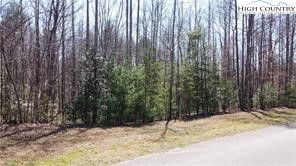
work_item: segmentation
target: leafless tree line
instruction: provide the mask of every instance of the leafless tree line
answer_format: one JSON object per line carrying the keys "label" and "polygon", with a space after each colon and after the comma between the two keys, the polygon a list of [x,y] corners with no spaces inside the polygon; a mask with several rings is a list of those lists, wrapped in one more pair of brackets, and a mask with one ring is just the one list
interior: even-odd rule
{"label": "leafless tree line", "polygon": [[143,64],[145,55],[152,52],[154,61],[161,62],[165,77],[164,81],[164,88],[168,87],[166,109],[170,120],[174,114],[181,113],[184,103],[184,96],[180,90],[180,72],[182,67],[186,65],[189,54],[190,41],[188,34],[192,32],[202,31],[203,38],[202,47],[206,48],[205,59],[205,66],[215,68],[219,74],[219,79],[234,80],[238,99],[237,106],[246,111],[251,110],[253,106],[252,99],[258,88],[262,90],[263,84],[270,81],[280,94],[284,94],[291,83],[295,82],[295,23],[296,25],[295,15],[244,15],[236,13],[236,1],[230,0],[209,0],[208,3],[198,0],[187,1],[179,0],[136,0],[49,0],[34,0],[30,1],[16,0],[14,1],[2,1],[0,8],[0,30],[1,34],[0,47],[0,122],[49,122],[58,118],[64,120],[65,110],[75,98],[79,91],[85,68],[83,62],[86,53],[93,52],[106,61],[113,59],[118,65],[137,66]]}

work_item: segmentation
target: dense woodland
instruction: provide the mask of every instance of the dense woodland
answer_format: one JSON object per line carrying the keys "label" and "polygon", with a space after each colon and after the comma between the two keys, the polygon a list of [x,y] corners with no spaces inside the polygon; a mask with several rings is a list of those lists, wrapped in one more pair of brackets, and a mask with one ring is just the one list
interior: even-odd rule
{"label": "dense woodland", "polygon": [[97,0],[1,0],[0,13],[0,123],[60,123],[118,125],[131,122],[145,123],[157,120],[185,119],[198,116],[229,112],[234,110],[249,111],[256,109],[267,109],[273,107],[296,107],[296,99],[295,38],[296,15],[245,15],[237,13],[235,0]]}

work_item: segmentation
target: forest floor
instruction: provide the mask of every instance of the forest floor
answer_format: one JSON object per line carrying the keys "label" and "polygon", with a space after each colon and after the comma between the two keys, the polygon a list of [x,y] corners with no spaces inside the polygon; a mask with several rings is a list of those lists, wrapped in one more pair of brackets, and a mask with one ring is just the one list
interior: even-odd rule
{"label": "forest floor", "polygon": [[14,126],[4,125],[0,125],[0,165],[109,165],[147,154],[157,152],[161,152],[215,138],[239,133],[265,127],[271,125],[284,125],[289,122],[296,121],[296,110],[283,108],[278,108],[267,111],[258,110],[249,113],[243,112],[213,116],[189,121],[171,121],[168,128],[165,132],[165,122],[158,122],[141,126],[129,126],[106,128],[60,128],[62,127],[46,124],[26,124]]}

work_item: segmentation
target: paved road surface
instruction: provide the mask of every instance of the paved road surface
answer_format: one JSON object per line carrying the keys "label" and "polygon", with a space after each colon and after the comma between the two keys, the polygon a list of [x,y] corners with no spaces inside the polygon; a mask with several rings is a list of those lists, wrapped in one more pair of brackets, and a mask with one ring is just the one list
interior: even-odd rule
{"label": "paved road surface", "polygon": [[120,163],[116,166],[296,166],[296,125],[294,123],[286,126],[280,127],[275,126],[244,133],[233,136],[220,138],[213,140],[192,145],[182,149],[177,149],[164,153],[155,154],[142,157]]}

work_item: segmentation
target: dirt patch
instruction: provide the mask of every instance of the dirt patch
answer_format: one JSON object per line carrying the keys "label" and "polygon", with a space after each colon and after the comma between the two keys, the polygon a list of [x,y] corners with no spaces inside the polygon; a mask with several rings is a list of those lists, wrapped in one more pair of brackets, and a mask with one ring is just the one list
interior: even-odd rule
{"label": "dirt patch", "polygon": [[57,125],[45,124],[28,124],[12,125],[2,124],[4,125],[0,125],[0,138],[4,138],[6,137],[13,140],[18,141],[28,141],[32,140],[37,139],[43,136],[47,136],[51,134],[53,134],[59,131],[60,131],[60,127],[56,126]]}

